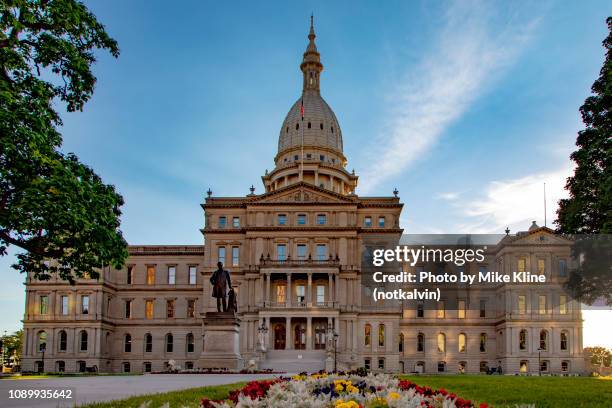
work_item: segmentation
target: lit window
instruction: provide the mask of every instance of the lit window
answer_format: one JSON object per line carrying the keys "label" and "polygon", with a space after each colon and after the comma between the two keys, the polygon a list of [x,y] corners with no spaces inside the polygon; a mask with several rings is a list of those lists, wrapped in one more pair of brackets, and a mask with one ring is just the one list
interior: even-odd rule
{"label": "lit window", "polygon": [[327,246],[324,244],[318,244],[316,248],[317,256],[317,260],[322,261],[326,260],[327,258]]}
{"label": "lit window", "polygon": [[167,300],[167,318],[172,318],[174,317],[175,305],[175,301],[173,300]]}
{"label": "lit window", "polygon": [[378,328],[378,346],[380,347],[384,347],[385,345],[385,326],[384,324],[380,324]]}
{"label": "lit window", "polygon": [[538,274],[543,275],[545,274],[545,260],[543,259],[538,259],[537,264],[538,270]]}
{"label": "lit window", "polygon": [[189,266],[189,284],[194,285],[196,284],[196,280],[197,274],[196,276],[197,271],[197,267],[195,266]]}
{"label": "lit window", "polygon": [[526,312],[526,299],[524,295],[519,295],[518,298],[518,310],[519,314],[525,314]]}
{"label": "lit window", "polygon": [[519,373],[527,373],[528,371],[528,361],[524,360],[523,359],[520,363]]}
{"label": "lit window", "polygon": [[233,217],[232,220],[232,226],[235,228],[239,228],[240,226],[240,218],[238,217]]}
{"label": "lit window", "polygon": [[371,326],[370,324],[366,324],[364,328],[364,345],[366,346],[370,346],[371,344]]}
{"label": "lit window", "polygon": [[546,312],[546,296],[544,295],[539,295],[539,314],[545,314]]}
{"label": "lit window", "polygon": [[466,307],[465,300],[459,300],[458,303],[458,318],[461,319],[465,319],[466,315]]}
{"label": "lit window", "polygon": [[481,333],[480,336],[480,343],[479,348],[480,352],[486,352],[486,347],[487,337],[486,333]]}
{"label": "lit window", "polygon": [[444,301],[439,301],[437,304],[437,318],[444,318],[445,316],[445,308]]}
{"label": "lit window", "polygon": [[324,214],[318,214],[317,217],[317,224],[320,225],[325,225],[326,223],[326,215]]}
{"label": "lit window", "polygon": [[559,299],[559,313],[565,315],[563,314],[567,314],[567,299],[566,295],[560,295]]}
{"label": "lit window", "polygon": [[458,365],[458,370],[460,374],[464,374],[466,369],[467,363],[464,361],[460,361]]}
{"label": "lit window", "polygon": [[39,311],[41,315],[45,315],[48,314],[48,296],[44,295],[46,296],[40,296],[40,307]]}
{"label": "lit window", "polygon": [[168,284],[170,284],[172,285],[176,283],[176,267],[174,266],[169,266],[168,269]]}
{"label": "lit window", "polygon": [[305,286],[303,285],[297,285],[296,288],[296,300],[298,303],[299,304],[304,304],[305,300]]}
{"label": "lit window", "polygon": [[232,266],[239,266],[239,247],[232,247]]}
{"label": "lit window", "polygon": [[517,271],[520,272],[525,272],[526,270],[526,259],[524,258],[519,258],[518,260]]}
{"label": "lit window", "polygon": [[380,227],[384,227],[385,225],[385,217],[379,217],[378,220],[378,226]]}
{"label": "lit window", "polygon": [[560,349],[564,351],[567,350],[568,350],[568,332],[564,331],[562,331],[560,337]]}
{"label": "lit window", "polygon": [[147,299],[145,305],[146,319],[153,319],[154,315],[154,301],[150,299]]}
{"label": "lit window", "polygon": [[155,267],[153,266],[147,266],[147,284],[150,285],[154,285],[155,283]]}
{"label": "lit window", "polygon": [[284,214],[279,214],[277,217],[278,225],[286,225],[286,215]]}
{"label": "lit window", "polygon": [[372,218],[368,216],[364,218],[364,226],[367,227],[371,227],[372,225]]}
{"label": "lit window", "polygon": [[276,302],[279,303],[285,303],[286,301],[286,286],[284,285],[277,285],[276,288]]}
{"label": "lit window", "polygon": [[445,352],[446,350],[446,337],[444,333],[439,333],[437,337],[437,340],[438,352]]}
{"label": "lit window", "polygon": [[466,350],[466,336],[464,333],[460,333],[458,337],[458,350],[460,353],[464,353]]}
{"label": "lit window", "polygon": [[219,222],[218,224],[219,228],[225,228],[227,223],[227,218],[224,216],[220,216],[219,218]]}
{"label": "lit window", "polygon": [[300,225],[305,225],[306,223],[306,215],[304,214],[298,214],[297,219],[297,224]]}
{"label": "lit window", "polygon": [[83,295],[81,298],[82,314],[88,314],[89,310],[89,296],[87,295]]}

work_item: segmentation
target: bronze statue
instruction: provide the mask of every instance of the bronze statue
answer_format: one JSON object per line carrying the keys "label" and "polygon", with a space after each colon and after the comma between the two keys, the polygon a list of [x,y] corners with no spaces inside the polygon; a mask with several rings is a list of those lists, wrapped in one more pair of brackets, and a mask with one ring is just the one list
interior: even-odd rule
{"label": "bronze statue", "polygon": [[228,312],[227,297],[228,290],[231,290],[231,280],[230,276],[229,271],[223,269],[223,265],[222,261],[217,263],[218,269],[211,275],[210,282],[213,287],[212,296],[217,299],[217,312]]}

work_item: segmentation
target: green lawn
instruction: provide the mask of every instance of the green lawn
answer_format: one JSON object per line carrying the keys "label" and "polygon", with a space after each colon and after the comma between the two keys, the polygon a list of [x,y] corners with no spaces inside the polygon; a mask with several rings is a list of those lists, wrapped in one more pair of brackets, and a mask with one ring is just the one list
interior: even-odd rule
{"label": "green lawn", "polygon": [[[485,402],[496,408],[509,407],[514,408],[516,404],[534,404],[538,408],[612,407],[612,378],[566,377],[540,377],[451,375],[445,376],[423,376],[401,376],[421,385],[426,385],[436,389],[443,388],[460,396],[478,403]],[[97,403],[84,406],[90,408],[139,408],[143,403],[150,402],[147,408],[158,408],[169,402],[170,407],[198,407],[200,399],[204,397],[212,399],[226,398],[231,390],[244,386],[245,382],[226,385],[203,387],[165,393],[145,395],[108,403]]]}
{"label": "green lawn", "polygon": [[230,391],[244,386],[246,382],[232,384],[194,388],[178,391],[138,396],[122,400],[105,403],[96,403],[84,405],[81,407],[94,408],[139,408],[145,403],[149,402],[148,408],[158,408],[163,406],[164,404],[169,403],[170,408],[187,407],[199,407],[200,400],[205,397],[211,399],[223,399],[228,397]]}
{"label": "green lawn", "polygon": [[607,408],[612,407],[612,378],[571,377],[541,377],[466,375],[440,376],[422,376],[401,376],[421,385],[426,385],[437,389],[442,388],[455,393],[460,397],[479,402],[486,402],[495,407],[513,407],[517,404],[535,404],[536,408],[545,407],[555,408],[598,407]]}

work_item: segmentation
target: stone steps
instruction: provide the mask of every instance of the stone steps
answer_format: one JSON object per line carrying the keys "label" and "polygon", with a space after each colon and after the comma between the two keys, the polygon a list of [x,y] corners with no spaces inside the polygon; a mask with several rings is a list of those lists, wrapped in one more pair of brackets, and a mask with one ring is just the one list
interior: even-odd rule
{"label": "stone steps", "polygon": [[282,371],[290,373],[308,372],[310,373],[319,371],[325,369],[325,359],[326,355],[324,350],[271,350],[266,353],[266,359],[260,363],[260,369],[271,369],[275,371]]}

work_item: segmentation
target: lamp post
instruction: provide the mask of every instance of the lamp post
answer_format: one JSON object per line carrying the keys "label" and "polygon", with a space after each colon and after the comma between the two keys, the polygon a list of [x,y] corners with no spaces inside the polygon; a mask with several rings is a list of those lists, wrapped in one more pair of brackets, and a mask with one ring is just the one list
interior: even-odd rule
{"label": "lamp post", "polygon": [[259,334],[260,344],[261,351],[265,351],[265,337],[268,332],[268,328],[265,324],[265,322],[261,322],[263,323],[257,329]]}
{"label": "lamp post", "polygon": [[42,371],[44,374],[45,363],[45,359],[46,343],[42,343],[44,344],[41,344],[42,358]]}

